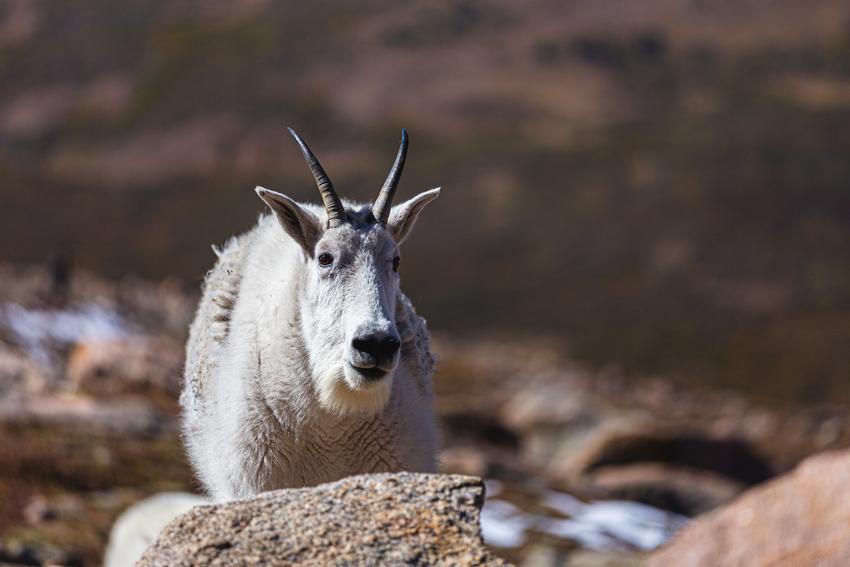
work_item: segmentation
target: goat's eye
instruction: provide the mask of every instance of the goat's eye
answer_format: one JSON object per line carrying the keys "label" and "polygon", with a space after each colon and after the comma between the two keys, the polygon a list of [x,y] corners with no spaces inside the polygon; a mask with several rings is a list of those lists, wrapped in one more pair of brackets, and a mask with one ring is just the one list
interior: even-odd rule
{"label": "goat's eye", "polygon": [[323,253],[318,256],[318,262],[321,267],[328,267],[332,264],[334,259],[332,255],[328,253]]}
{"label": "goat's eye", "polygon": [[393,270],[393,271],[397,272],[399,267],[400,261],[400,257],[396,256],[393,260],[392,264]]}

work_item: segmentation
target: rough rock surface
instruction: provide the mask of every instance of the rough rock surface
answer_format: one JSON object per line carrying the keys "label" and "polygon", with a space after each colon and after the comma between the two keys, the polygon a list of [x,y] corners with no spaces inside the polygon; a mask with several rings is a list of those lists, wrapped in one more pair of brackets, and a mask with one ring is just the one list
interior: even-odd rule
{"label": "rough rock surface", "polygon": [[311,488],[279,490],[263,494],[253,499],[195,508],[171,522],[139,561],[138,566],[281,564],[363,565],[504,565],[503,561],[492,555],[480,539],[479,513],[484,495],[483,483],[479,478],[453,475],[399,473],[356,476]]}
{"label": "rough rock surface", "polygon": [[649,567],[728,566],[748,566],[850,565],[850,493],[847,489],[847,479],[850,475],[850,451],[828,453],[810,458],[789,474],[748,492],[730,504],[694,522],[677,535],[667,546],[652,556],[648,563]]}

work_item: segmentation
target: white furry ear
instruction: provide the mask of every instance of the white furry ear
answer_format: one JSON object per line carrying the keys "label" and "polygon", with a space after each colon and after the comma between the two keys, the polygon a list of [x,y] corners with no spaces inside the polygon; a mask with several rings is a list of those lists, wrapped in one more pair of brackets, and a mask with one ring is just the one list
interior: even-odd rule
{"label": "white furry ear", "polygon": [[440,192],[440,188],[436,188],[421,193],[405,202],[393,207],[390,213],[387,226],[397,243],[401,244],[409,234],[419,214],[424,208],[428,204],[439,196]]}
{"label": "white furry ear", "polygon": [[258,195],[272,210],[286,233],[298,243],[309,257],[313,257],[316,244],[321,236],[321,227],[320,220],[292,199],[280,193],[257,186],[255,190]]}

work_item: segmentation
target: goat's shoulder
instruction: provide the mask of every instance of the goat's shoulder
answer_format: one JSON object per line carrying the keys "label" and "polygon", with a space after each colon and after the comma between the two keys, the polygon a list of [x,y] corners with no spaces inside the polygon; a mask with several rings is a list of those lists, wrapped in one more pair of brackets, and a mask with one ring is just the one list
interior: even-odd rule
{"label": "goat's shoulder", "polygon": [[426,320],[417,314],[411,302],[407,296],[399,292],[396,309],[396,322],[402,341],[402,355],[408,367],[412,372],[417,385],[424,391],[430,394],[431,390],[431,377],[435,368],[435,359],[430,349],[430,337],[427,327]]}
{"label": "goat's shoulder", "polygon": [[244,264],[247,253],[256,237],[257,227],[237,237],[232,237],[221,247],[212,246],[217,259],[216,263],[206,274],[202,287],[202,292],[193,323],[190,325],[185,372],[184,401],[203,398],[203,392],[216,364],[216,355],[230,334],[230,324],[231,316],[239,297],[243,275]]}

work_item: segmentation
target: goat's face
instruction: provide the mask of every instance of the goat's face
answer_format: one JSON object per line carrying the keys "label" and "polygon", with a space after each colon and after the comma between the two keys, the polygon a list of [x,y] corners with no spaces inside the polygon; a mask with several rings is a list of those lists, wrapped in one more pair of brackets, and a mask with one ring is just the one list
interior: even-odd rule
{"label": "goat's face", "polygon": [[398,274],[394,268],[399,257],[398,247],[388,231],[376,225],[364,227],[346,225],[327,230],[317,244],[314,257],[309,263],[307,283],[303,292],[302,325],[311,355],[318,394],[324,405],[339,411],[373,412],[381,409],[389,398],[393,374],[399,360],[400,338],[395,319],[396,296],[398,291]]}
{"label": "goat's face", "polygon": [[[302,249],[305,269],[298,292],[300,324],[318,399],[326,409],[339,414],[373,414],[383,409],[390,397],[393,377],[400,360],[401,340],[396,323],[396,308],[399,285],[399,245],[406,237],[423,207],[439,195],[439,188],[425,192],[391,209],[391,200],[406,150],[406,135],[403,135],[402,147],[390,176],[374,206],[345,207],[334,192],[317,161],[312,164],[321,190],[330,187],[330,196],[323,191],[325,210],[303,206],[283,195],[261,188],[256,191],[275,213],[283,229]],[[296,137],[309,162],[315,159],[300,139]]]}

